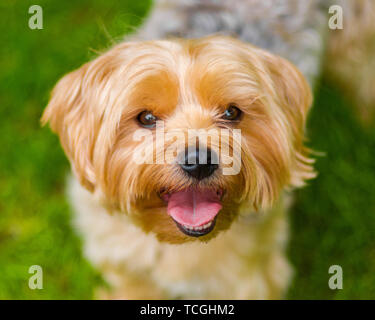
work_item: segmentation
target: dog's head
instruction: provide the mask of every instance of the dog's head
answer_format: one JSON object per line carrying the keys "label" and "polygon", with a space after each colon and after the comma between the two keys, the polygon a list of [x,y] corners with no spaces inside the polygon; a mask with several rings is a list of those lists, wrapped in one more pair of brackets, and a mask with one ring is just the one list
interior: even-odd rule
{"label": "dog's head", "polygon": [[311,94],[307,83],[299,71],[288,61],[252,46],[230,38],[214,36],[195,40],[177,40],[121,43],[102,55],[61,79],[53,91],[51,99],[42,119],[43,124],[49,122],[52,128],[60,137],[62,145],[80,182],[91,191],[103,194],[108,207],[125,212],[146,232],[154,232],[160,240],[177,243],[196,239],[206,241],[229,227],[243,206],[258,209],[272,205],[284,187],[301,186],[305,180],[313,177],[312,160],[308,158],[308,150],[303,145],[306,116],[311,102]]}

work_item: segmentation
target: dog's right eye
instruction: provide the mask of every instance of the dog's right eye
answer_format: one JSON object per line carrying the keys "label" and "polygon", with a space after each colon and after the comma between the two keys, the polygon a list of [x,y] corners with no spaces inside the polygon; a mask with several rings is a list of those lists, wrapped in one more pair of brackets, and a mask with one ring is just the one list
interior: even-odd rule
{"label": "dog's right eye", "polygon": [[155,117],[151,111],[144,111],[139,114],[138,113],[137,119],[140,124],[144,127],[148,128],[152,128],[156,125],[157,117]]}

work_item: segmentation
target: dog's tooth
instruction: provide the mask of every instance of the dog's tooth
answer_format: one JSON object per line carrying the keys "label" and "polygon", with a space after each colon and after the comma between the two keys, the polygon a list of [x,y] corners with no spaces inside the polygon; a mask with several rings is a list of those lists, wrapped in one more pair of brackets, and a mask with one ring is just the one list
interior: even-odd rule
{"label": "dog's tooth", "polygon": [[204,230],[208,228],[212,225],[213,221],[211,221],[203,225],[199,226],[196,227],[187,225],[183,225],[184,228],[190,231],[200,231]]}

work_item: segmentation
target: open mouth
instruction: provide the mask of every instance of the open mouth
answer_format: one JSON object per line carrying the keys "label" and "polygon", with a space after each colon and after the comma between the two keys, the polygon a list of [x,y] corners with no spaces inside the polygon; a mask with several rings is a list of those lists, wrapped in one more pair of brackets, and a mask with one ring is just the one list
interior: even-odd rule
{"label": "open mouth", "polygon": [[216,220],[216,216],[215,218],[206,224],[202,226],[196,227],[192,227],[188,225],[183,225],[174,220],[180,231],[189,236],[196,237],[202,236],[207,234],[213,230],[215,226]]}
{"label": "open mouth", "polygon": [[214,229],[217,215],[222,208],[221,199],[223,193],[221,190],[207,189],[198,189],[191,188],[171,193],[165,193],[161,196],[163,200],[167,202],[167,211],[176,224],[180,231],[189,236],[196,237],[206,235]]}

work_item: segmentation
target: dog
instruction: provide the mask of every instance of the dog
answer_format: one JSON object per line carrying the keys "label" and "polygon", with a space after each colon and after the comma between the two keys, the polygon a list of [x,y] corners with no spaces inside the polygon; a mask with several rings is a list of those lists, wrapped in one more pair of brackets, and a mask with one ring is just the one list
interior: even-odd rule
{"label": "dog", "polygon": [[[286,200],[280,195],[288,188],[301,186],[315,175],[309,149],[304,146],[305,122],[312,100],[310,88],[305,78],[292,63],[278,56],[230,37],[212,36],[193,40],[160,40],[123,42],[91,62],[62,78],[54,89],[42,119],[59,135],[62,145],[71,163],[74,174],[69,187],[71,202],[76,213],[75,224],[83,235],[86,254],[113,287],[110,298],[223,298],[252,299],[280,298],[284,293],[292,273],[284,253],[287,234]],[[157,118],[164,122],[166,133],[176,130],[226,128],[231,132],[235,129],[241,130],[240,173],[232,175],[221,174],[227,164],[200,163],[200,158],[195,164],[171,162],[167,164],[147,163],[135,165],[133,155],[142,142],[134,140],[134,132],[141,129],[153,132]],[[218,154],[224,146],[213,140],[208,146]],[[226,146],[232,150],[237,142],[232,138]],[[175,150],[188,148],[189,140]],[[192,157],[197,157],[195,148]]]}
{"label": "dog", "polygon": [[[84,253],[112,287],[98,292],[98,298],[127,299],[279,299],[284,297],[292,276],[292,270],[285,253],[288,236],[288,208],[292,200],[291,191],[316,176],[311,150],[305,146],[305,124],[312,102],[311,88],[318,76],[324,48],[326,5],[321,1],[275,1],[271,4],[260,0],[202,1],[164,1],[158,1],[145,23],[136,33],[97,58],[65,76],[56,84],[42,119],[59,137],[73,170],[68,185],[68,194],[75,214],[74,224],[84,241]],[[202,135],[186,138],[191,129],[206,133],[210,130],[228,130],[230,137],[226,140],[212,134],[202,145]],[[181,136],[187,139],[158,143],[158,122],[163,124],[163,135]],[[225,160],[225,153],[240,170],[234,174],[223,174],[232,165]],[[172,144],[175,148],[170,161],[162,163],[156,159],[167,154]],[[140,151],[148,155],[148,161],[137,163],[133,157]],[[146,144],[139,136],[151,137]],[[234,134],[237,129],[241,132],[239,137]]]}

